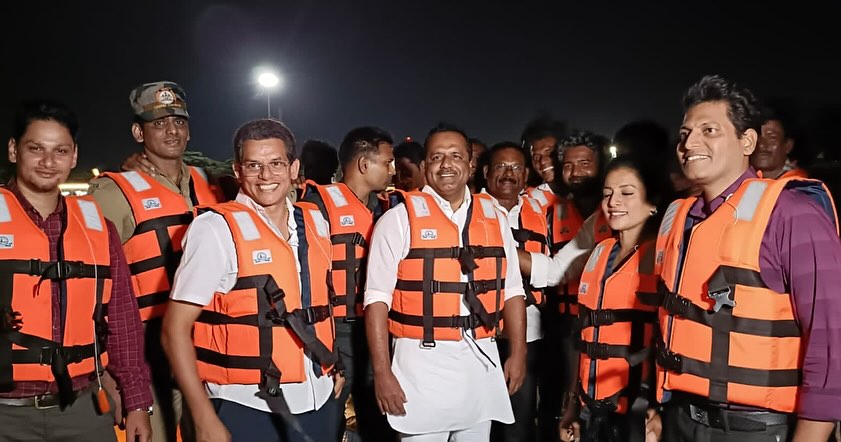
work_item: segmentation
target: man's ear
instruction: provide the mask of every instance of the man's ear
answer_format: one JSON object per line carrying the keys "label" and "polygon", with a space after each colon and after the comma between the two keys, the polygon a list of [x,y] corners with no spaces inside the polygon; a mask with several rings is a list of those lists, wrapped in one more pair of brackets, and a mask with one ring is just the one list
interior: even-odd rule
{"label": "man's ear", "polygon": [[369,161],[367,155],[362,154],[364,155],[359,155],[359,156],[356,161],[357,168],[360,173],[363,174],[367,173],[367,170],[369,166]]}
{"label": "man's ear", "polygon": [[144,141],[144,135],[142,126],[138,123],[136,122],[132,124],[131,129],[132,136],[138,144],[139,143],[143,143]]}
{"label": "man's ear", "polygon": [[754,151],[756,147],[758,136],[757,132],[754,129],[750,128],[743,133],[741,140],[743,149],[743,156],[750,156]]}

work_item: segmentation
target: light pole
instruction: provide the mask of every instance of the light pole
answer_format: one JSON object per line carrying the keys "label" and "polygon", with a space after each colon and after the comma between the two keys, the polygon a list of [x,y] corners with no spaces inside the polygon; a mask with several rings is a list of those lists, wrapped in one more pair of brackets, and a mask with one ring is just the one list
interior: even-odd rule
{"label": "light pole", "polygon": [[271,118],[271,105],[270,101],[271,91],[278,86],[280,82],[280,78],[276,74],[272,72],[264,72],[258,75],[257,81],[266,95],[267,99],[267,116]]}

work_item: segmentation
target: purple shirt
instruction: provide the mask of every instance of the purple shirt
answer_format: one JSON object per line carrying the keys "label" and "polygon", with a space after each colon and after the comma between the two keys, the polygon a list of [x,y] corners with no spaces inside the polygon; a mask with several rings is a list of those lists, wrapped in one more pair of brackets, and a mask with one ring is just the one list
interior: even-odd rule
{"label": "purple shirt", "polygon": [[[832,221],[823,209],[807,197],[793,190],[786,190],[781,193],[771,215],[761,243],[759,258],[760,271],[763,281],[769,289],[782,293],[790,293],[802,335],[803,348],[802,377],[797,407],[799,417],[811,420],[826,421],[841,421],[841,308],[841,299],[838,292],[841,287],[841,243]],[[699,198],[688,213],[694,225],[705,219],[714,211],[747,179],[758,177],[750,168],[720,195],[708,203]]]}

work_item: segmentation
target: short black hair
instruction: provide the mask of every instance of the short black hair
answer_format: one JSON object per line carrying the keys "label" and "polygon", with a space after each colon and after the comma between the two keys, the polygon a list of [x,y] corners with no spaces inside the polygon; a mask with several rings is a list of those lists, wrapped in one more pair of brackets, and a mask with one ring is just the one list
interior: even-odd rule
{"label": "short black hair", "polygon": [[761,126],[761,113],[759,101],[749,89],[743,88],[718,75],[709,75],[702,78],[688,89],[683,98],[683,106],[684,112],[697,105],[709,102],[726,102],[728,118],[735,128],[739,139],[749,129],[753,129],[759,133]]}
{"label": "short black hair", "polygon": [[76,143],[79,127],[79,123],[76,114],[65,105],[57,101],[49,99],[36,99],[21,102],[17,109],[14,119],[12,138],[17,141],[24,135],[30,124],[36,121],[53,121],[65,127],[69,132],[75,144]]}
{"label": "short black hair", "polygon": [[425,150],[422,144],[415,141],[406,141],[394,147],[394,155],[395,159],[406,158],[412,163],[419,167],[424,158]]}
{"label": "short black hair", "polygon": [[470,145],[470,138],[464,131],[454,124],[446,122],[440,122],[429,130],[424,141],[424,159],[429,147],[429,142],[432,136],[439,133],[448,132],[455,132],[459,134],[464,138],[467,145],[467,149],[468,159],[472,159],[472,149]]}
{"label": "short black hair", "polygon": [[372,126],[356,127],[348,132],[345,136],[340,145],[338,153],[339,163],[343,169],[347,166],[360,155],[367,155],[378,152],[380,143],[393,144],[393,140],[390,134],[382,128]]}
{"label": "short black hair", "polygon": [[512,141],[505,141],[494,144],[488,151],[488,163],[490,163],[490,158],[492,158],[494,154],[502,150],[511,149],[517,150],[523,157],[524,162],[528,166],[529,159],[525,152],[519,143],[516,143]]}
{"label": "short black hair", "polygon": [[553,119],[547,115],[540,115],[529,122],[521,135],[521,146],[526,149],[530,149],[532,144],[536,141],[548,137],[553,137],[557,140],[564,138],[567,134],[567,128],[565,123],[559,120]]}
{"label": "short black hair", "polygon": [[767,102],[761,107],[760,114],[760,123],[764,124],[770,121],[777,121],[782,128],[784,138],[797,138],[798,132],[796,117],[792,104],[780,102]]}
{"label": "short black hair", "polygon": [[332,179],[338,167],[338,160],[336,148],[325,141],[311,139],[304,142],[301,148],[300,160],[306,179],[311,180],[318,184],[324,185],[332,183]]}
{"label": "short black hair", "polygon": [[559,147],[557,151],[557,159],[559,164],[563,164],[563,155],[566,150],[578,146],[584,146],[595,152],[598,163],[598,170],[603,172],[605,164],[605,151],[608,147],[609,141],[607,137],[588,131],[579,131],[559,140]]}
{"label": "short black hair", "polygon": [[294,136],[289,128],[281,121],[271,118],[265,118],[250,121],[239,127],[235,133],[233,141],[234,155],[234,159],[237,163],[241,160],[242,148],[246,141],[251,140],[279,139],[285,143],[288,161],[292,162],[296,159],[295,142]]}

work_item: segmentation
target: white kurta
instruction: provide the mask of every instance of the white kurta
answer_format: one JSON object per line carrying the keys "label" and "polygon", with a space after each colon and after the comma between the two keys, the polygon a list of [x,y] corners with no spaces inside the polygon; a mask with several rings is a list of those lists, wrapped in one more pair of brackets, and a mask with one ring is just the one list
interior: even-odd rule
{"label": "white kurta", "polygon": [[[418,434],[460,430],[491,420],[513,424],[514,419],[496,344],[490,337],[476,340],[464,333],[461,341],[436,341],[435,348],[423,348],[419,339],[397,338],[393,340],[394,350],[392,369],[406,395],[405,416],[387,416],[390,425],[397,431],[407,434]],[[385,213],[375,227],[368,256],[367,283],[364,301],[365,306],[382,301],[390,308],[397,279],[398,263],[407,256],[410,246],[410,234],[406,206],[401,204]],[[505,300],[517,296],[524,297],[515,244],[507,221],[502,213],[497,212],[508,263],[505,286]],[[468,192],[462,205],[454,212],[448,202],[434,192],[428,185],[422,190],[432,196],[443,212],[462,231],[471,199]],[[462,298],[461,315],[470,314]],[[491,358],[493,365],[480,353],[479,348]],[[461,282],[467,282],[466,276],[462,275]]]}
{"label": "white kurta", "polygon": [[[213,212],[207,212],[194,219],[184,236],[182,259],[174,277],[171,299],[204,306],[210,303],[215,292],[225,293],[230,291],[236,282],[238,266],[235,246],[230,229],[223,216]],[[305,355],[306,379],[303,383],[281,383],[281,389],[291,412],[297,414],[319,409],[328,399],[333,390],[333,382],[330,376],[315,377],[311,360]],[[206,383],[209,398],[223,399],[266,412],[278,407],[256,396],[259,389],[257,385],[221,385]],[[282,238],[278,229],[267,216],[264,209],[243,193],[239,193],[236,200],[255,211],[278,238]],[[287,199],[289,244],[295,256],[298,267],[298,242],[291,201]]]}

